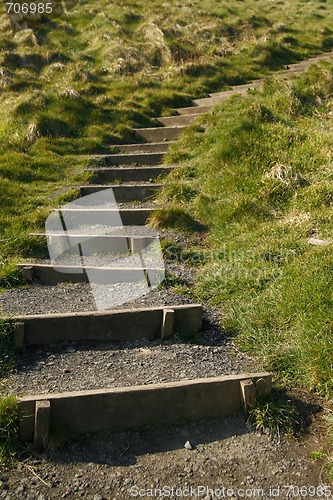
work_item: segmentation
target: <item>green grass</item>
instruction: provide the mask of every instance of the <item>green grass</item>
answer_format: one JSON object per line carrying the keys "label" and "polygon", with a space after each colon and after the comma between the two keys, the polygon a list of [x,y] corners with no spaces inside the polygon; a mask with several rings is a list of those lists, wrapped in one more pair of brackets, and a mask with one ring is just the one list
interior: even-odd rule
{"label": "green grass", "polygon": [[[214,108],[213,114],[202,117],[185,133],[166,158],[166,163],[182,163],[166,180],[160,201],[171,203],[174,211],[179,210],[208,228],[197,250],[201,257],[195,282],[190,291],[196,300],[220,308],[223,316],[222,324],[226,333],[242,350],[257,358],[266,369],[274,372],[278,386],[288,388],[303,387],[333,402],[333,329],[332,260],[333,228],[332,210],[333,200],[332,126],[333,94],[333,63],[320,63],[291,81],[280,78],[269,78],[262,92],[256,92],[249,98],[236,97]],[[298,421],[289,405],[271,400],[261,401],[252,409],[251,418],[257,429],[267,429],[275,439],[282,433],[292,433]],[[187,250],[169,243],[164,250],[165,255],[182,262]],[[308,241],[311,236],[332,242],[326,246],[311,246]],[[327,476],[332,478],[332,456],[330,450],[325,455]],[[175,193],[197,193],[189,199],[175,199]],[[160,222],[164,220],[163,211],[159,215]],[[170,209],[165,209],[167,222]],[[203,124],[207,132],[202,133]]]}
{"label": "green grass", "polygon": [[[333,0],[309,2],[281,0],[277,5],[263,0],[221,3],[217,0],[174,2],[130,2],[123,0],[117,2],[117,9],[105,0],[91,2],[81,0],[68,14],[32,29],[13,31],[1,4],[0,9],[0,174],[3,188],[0,197],[1,266],[0,287],[8,287],[21,284],[16,267],[17,259],[45,251],[43,244],[28,236],[31,230],[42,228],[45,217],[58,202],[51,194],[62,187],[81,182],[73,176],[74,170],[86,163],[75,155],[111,152],[116,143],[138,141],[131,130],[131,126],[153,126],[154,117],[171,112],[172,108],[189,105],[192,98],[267,74],[292,62],[333,48],[332,9]],[[166,195],[176,203],[189,201],[197,195],[195,189],[186,185],[181,187],[174,185]],[[178,224],[173,213],[169,218],[169,224]]]}
{"label": "green grass", "polygon": [[328,451],[324,454],[324,459],[326,459],[326,470],[328,478],[332,481],[333,481],[333,413],[331,410],[326,417],[327,424],[329,428],[329,443],[330,447]]}
{"label": "green grass", "polygon": [[276,372],[284,384],[298,384],[329,398],[333,397],[332,365],[333,361],[332,254],[331,246],[315,247],[308,244],[307,239],[314,235],[328,240],[332,237],[333,169],[332,161],[333,141],[331,132],[332,114],[333,66],[323,63],[291,81],[268,79],[263,93],[257,93],[249,99],[237,97],[216,108],[213,115],[199,119],[207,128],[205,135],[192,126],[169,155],[168,160],[173,163],[180,156],[188,158],[179,171],[169,178],[162,199],[170,192],[169,185],[186,185],[198,194],[186,203],[186,211],[181,202],[176,205],[171,192],[174,211],[178,207],[209,228],[205,243],[207,262],[199,268],[199,275],[194,288],[195,296],[215,306],[223,307],[223,322],[227,334],[233,336],[242,349],[260,358],[265,367]]}
{"label": "green grass", "polygon": [[0,466],[11,466],[24,450],[23,444],[19,441],[18,414],[18,404],[15,397],[8,397],[4,398],[0,398]]}
{"label": "green grass", "polygon": [[16,358],[19,351],[15,348],[14,341],[14,327],[12,323],[8,320],[0,319],[0,380],[4,378],[5,376],[11,372],[16,363]]}
{"label": "green grass", "polygon": [[2,209],[0,215],[1,244],[0,249],[0,288],[6,288],[21,284],[21,277],[16,267],[19,260],[30,256],[42,257],[46,255],[45,242],[29,235],[31,231],[43,230],[45,221],[51,209],[66,201],[76,198],[78,192],[70,188],[85,178],[85,174],[79,175],[76,171],[88,164],[87,160],[81,159],[68,155],[62,156],[49,152],[44,151],[40,156],[34,156],[27,153],[7,152],[1,158],[1,166],[0,175],[2,188],[0,194],[0,205]]}
{"label": "green grass", "polygon": [[[43,229],[45,219],[53,208],[76,197],[78,184],[88,182],[89,176],[79,171],[93,162],[77,155],[112,152],[116,143],[137,141],[130,127],[154,126],[156,116],[170,114],[173,108],[189,105],[192,99],[283,69],[285,65],[333,49],[333,0],[306,2],[302,0],[270,2],[264,0],[223,2],[215,0],[173,2],[120,0],[117,5],[103,0],[92,2],[80,0],[67,15],[29,30],[12,31],[4,11],[0,11],[0,261],[0,289],[23,285],[16,265],[22,258],[45,256],[45,242],[29,235],[31,231]],[[329,239],[331,231],[332,167],[331,110],[332,72],[330,66],[310,72],[293,84],[268,82],[263,96],[254,97],[251,103],[237,97],[191,128],[169,157],[170,161],[185,161],[162,195],[172,206],[155,215],[153,223],[192,232],[210,230],[194,293],[200,299],[224,308],[224,326],[244,350],[257,354],[288,383],[299,383],[330,397],[332,393],[332,317],[330,277],[332,260],[330,248],[309,248],[305,239],[313,233]],[[13,358],[7,344],[7,327],[3,322],[0,326],[2,346],[8,354],[3,366],[4,372],[9,371]],[[196,251],[192,249],[187,257],[194,264]],[[173,286],[183,288],[183,284],[174,282]]]}
{"label": "green grass", "polygon": [[254,426],[257,431],[264,432],[268,432],[272,440],[273,439],[280,443],[281,435],[294,436],[296,433],[300,425],[300,417],[295,407],[290,403],[276,399],[275,400],[274,396],[264,400],[259,399],[254,406],[250,409],[249,414],[248,421]]}

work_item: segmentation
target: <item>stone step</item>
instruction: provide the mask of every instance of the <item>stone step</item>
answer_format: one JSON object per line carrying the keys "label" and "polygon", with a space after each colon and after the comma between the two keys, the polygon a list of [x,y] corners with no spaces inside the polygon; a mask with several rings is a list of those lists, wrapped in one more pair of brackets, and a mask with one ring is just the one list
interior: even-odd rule
{"label": "stone step", "polygon": [[139,165],[157,165],[161,163],[164,157],[164,153],[157,153],[143,152],[139,153],[124,153],[104,155],[83,155],[84,158],[88,156],[95,161],[97,166],[99,160],[101,165],[110,166],[115,165],[113,166],[132,165],[132,166]]}
{"label": "stone step", "polygon": [[17,265],[22,271],[23,278],[29,283],[37,279],[40,283],[54,285],[64,282],[79,283],[89,283],[110,285],[113,284],[133,283],[137,284],[141,282],[147,283],[147,276],[149,276],[151,282],[156,280],[156,277],[162,276],[160,282],[163,282],[164,268],[158,267],[111,267],[85,266],[58,264],[46,264],[25,263]]}
{"label": "stone step", "polygon": [[131,184],[129,185],[123,184],[119,185],[96,185],[80,186],[80,193],[82,197],[96,193],[108,189],[112,189],[115,197],[116,202],[121,203],[125,203],[135,201],[147,201],[151,199],[155,196],[157,192],[162,186],[162,184]]}
{"label": "stone step", "polygon": [[317,63],[321,60],[331,59],[333,56],[333,51],[332,51],[321,54],[320,54],[312,58],[301,61],[297,63],[289,64],[286,69],[278,72],[277,75],[278,75],[285,76],[283,75],[289,76],[287,75],[298,73],[306,71],[311,65]]}
{"label": "stone step", "polygon": [[[121,218],[122,226],[145,225],[148,219],[157,208],[76,208],[72,208],[70,209],[61,209],[61,213],[66,221],[70,222],[72,227],[87,226],[88,223],[90,227],[99,226],[107,226],[111,227],[118,226]],[[55,212],[60,212],[56,210]]]}
{"label": "stone step", "polygon": [[49,445],[49,435],[56,430],[63,429],[72,436],[77,437],[91,433],[147,428],[152,425],[174,425],[184,422],[237,415],[241,412],[246,414],[250,406],[255,404],[256,398],[265,399],[271,394],[272,378],[270,373],[260,372],[258,373],[247,373],[163,383],[59,393],[22,396],[18,398],[19,408],[19,433],[22,441],[33,442],[38,451],[45,451]]}
{"label": "stone step", "polygon": [[220,92],[210,94],[210,96],[206,98],[196,99],[194,103],[201,106],[212,106],[220,103],[226,100],[235,95],[239,95],[248,96],[249,94],[249,90],[260,89],[263,87],[263,81],[257,80],[259,81],[250,82],[247,84],[236,86],[234,86],[231,90]]}
{"label": "stone step", "polygon": [[177,126],[175,127],[166,127],[144,128],[139,128],[133,129],[137,136],[144,140],[148,142],[168,141],[172,141],[176,140],[186,127],[187,126]]}
{"label": "stone step", "polygon": [[166,126],[172,127],[177,126],[187,125],[189,124],[198,117],[201,116],[201,113],[192,113],[190,114],[182,114],[173,116],[163,117],[158,118],[158,121],[162,123]]}
{"label": "stone step", "polygon": [[167,175],[173,171],[177,167],[173,166],[139,166],[134,167],[112,168],[86,169],[93,173],[92,182],[94,182],[102,184],[108,182],[113,182],[117,181],[122,182],[148,181],[152,179]]}
{"label": "stone step", "polygon": [[98,254],[119,255],[124,255],[133,254],[159,241],[158,236],[140,236],[140,227],[138,226],[138,235],[127,235],[127,230],[125,226],[123,229],[123,235],[108,235],[88,234],[90,233],[74,234],[69,232],[63,233],[50,233],[46,235],[45,233],[31,233],[30,235],[35,237],[44,238],[45,242],[59,250],[59,254],[66,251],[67,255],[78,255],[77,245],[82,244],[84,256],[89,256]]}
{"label": "stone step", "polygon": [[211,105],[207,105],[203,106],[198,105],[194,105],[190,107],[179,108],[175,108],[174,111],[176,112],[180,115],[185,115],[196,114],[196,115],[200,114],[209,113],[212,107]]}
{"label": "stone step", "polygon": [[232,86],[230,90],[212,93],[209,94],[209,97],[215,98],[216,97],[223,97],[224,95],[228,95],[229,92],[236,93],[245,92],[246,94],[249,90],[262,89],[263,87],[263,80],[254,80],[254,81],[243,84]]}
{"label": "stone step", "polygon": [[163,142],[147,143],[130,144],[122,145],[118,145],[114,146],[119,150],[120,153],[138,153],[142,152],[149,153],[166,153],[171,145],[175,143],[175,141],[161,141]]}
{"label": "stone step", "polygon": [[[109,342],[130,341],[142,339],[152,340],[161,338],[163,324],[163,314],[166,308],[162,307],[154,307],[150,308],[128,309],[71,313],[32,315],[11,317],[11,321],[16,324],[15,339],[17,345],[47,345],[62,342]],[[164,338],[169,338],[174,331],[188,331],[195,334],[201,330],[202,320],[202,306],[198,304],[168,306],[167,310],[174,310],[174,319],[173,326]]]}

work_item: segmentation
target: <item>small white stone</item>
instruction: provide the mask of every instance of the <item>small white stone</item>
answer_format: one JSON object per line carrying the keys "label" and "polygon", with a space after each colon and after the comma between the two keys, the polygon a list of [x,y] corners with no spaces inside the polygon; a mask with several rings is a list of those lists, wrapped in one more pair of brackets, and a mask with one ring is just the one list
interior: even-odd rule
{"label": "small white stone", "polygon": [[308,239],[308,244],[316,246],[325,246],[330,244],[331,242],[328,240],[324,240],[317,238],[312,238]]}
{"label": "small white stone", "polygon": [[184,448],[189,449],[187,450],[191,450],[193,449],[191,443],[188,441],[187,441],[184,446]]}

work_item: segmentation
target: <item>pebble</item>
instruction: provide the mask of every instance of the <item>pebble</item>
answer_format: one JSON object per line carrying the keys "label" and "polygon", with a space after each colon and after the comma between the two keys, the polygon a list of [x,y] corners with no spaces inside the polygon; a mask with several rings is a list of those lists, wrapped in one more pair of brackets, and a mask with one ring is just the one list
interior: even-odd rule
{"label": "pebble", "polygon": [[187,450],[192,450],[193,448],[190,442],[188,441],[186,441],[185,445],[184,443],[184,448],[189,449]]}

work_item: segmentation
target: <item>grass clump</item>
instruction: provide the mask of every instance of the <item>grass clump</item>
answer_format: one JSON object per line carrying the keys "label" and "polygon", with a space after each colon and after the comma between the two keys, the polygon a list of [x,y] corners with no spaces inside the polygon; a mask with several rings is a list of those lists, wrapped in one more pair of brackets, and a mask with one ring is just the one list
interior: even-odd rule
{"label": "grass clump", "polygon": [[4,378],[4,377],[10,373],[16,364],[17,350],[14,343],[14,325],[10,321],[2,320],[0,318],[0,379]]}
{"label": "grass clump", "polygon": [[22,446],[19,440],[18,423],[18,403],[15,397],[6,397],[4,398],[0,398],[0,465],[7,466],[12,464],[22,451]]}
{"label": "grass clump", "polygon": [[189,233],[192,233],[201,229],[201,224],[190,215],[187,211],[182,208],[174,207],[169,207],[165,209],[160,209],[155,211],[150,218],[149,224],[154,228],[165,227],[182,231]]}
{"label": "grass clump", "polygon": [[300,424],[300,418],[296,409],[291,403],[275,400],[273,396],[268,399],[258,399],[254,406],[250,409],[248,421],[254,426],[257,431],[264,432],[268,432],[271,438],[279,442],[282,434],[286,435],[293,436]]}

